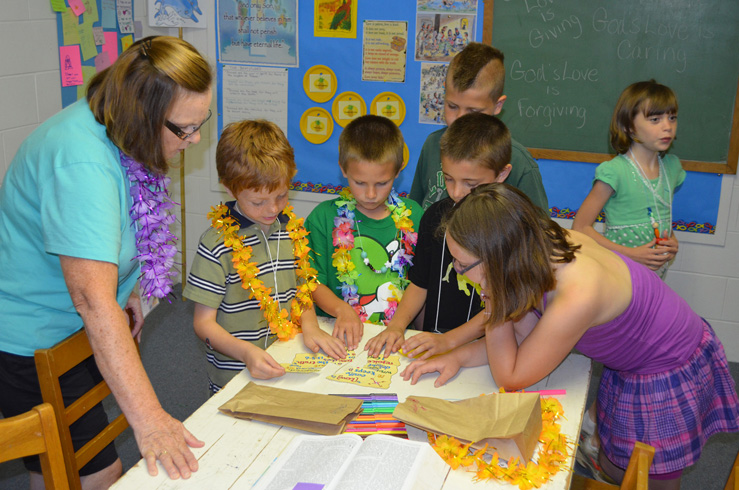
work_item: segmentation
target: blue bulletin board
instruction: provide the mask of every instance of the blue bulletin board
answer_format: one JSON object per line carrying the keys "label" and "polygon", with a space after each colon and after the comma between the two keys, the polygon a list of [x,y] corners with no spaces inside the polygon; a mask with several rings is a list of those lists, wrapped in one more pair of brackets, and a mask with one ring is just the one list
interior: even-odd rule
{"label": "blue bulletin board", "polygon": [[[317,108],[331,114],[334,99],[347,91],[357,94],[368,104],[381,93],[388,92],[395,94],[404,102],[406,113],[400,127],[408,147],[409,161],[396,181],[396,189],[403,194],[409,191],[422,145],[430,133],[444,127],[440,124],[419,123],[419,117],[424,112],[421,98],[422,68],[428,69],[429,62],[416,61],[416,35],[419,23],[430,17],[428,12],[418,11],[417,4],[434,4],[427,1],[399,1],[395,0],[347,1],[357,12],[356,38],[318,37],[314,35],[314,1],[298,1],[296,19],[286,18],[296,27],[297,67],[283,66],[287,73],[287,136],[295,150],[298,172],[294,182],[294,190],[334,194],[346,184],[338,167],[338,140],[342,127],[333,123],[333,133],[320,144],[309,142],[300,130],[301,119],[308,109]],[[405,79],[401,82],[362,81],[363,29],[364,21],[399,21],[407,23]],[[721,187],[721,175],[689,171],[685,182],[675,195],[673,214],[677,230],[713,235],[717,221]],[[572,218],[590,189],[596,165],[591,163],[539,160],[540,166],[552,213],[554,217]],[[303,85],[306,72],[317,65],[326,66],[336,75],[336,94],[324,102],[316,102],[307,95]],[[484,1],[477,0],[475,24],[468,25],[472,40],[481,41]],[[219,134],[222,129],[222,78],[224,63],[218,60]],[[509,98],[501,116],[506,121],[506,111],[513,111],[516,103]],[[513,53],[505,53],[507,60],[515,58]],[[608,127],[603,127],[603,135],[607,138]],[[506,83],[512,82],[508,72]],[[677,97],[690,97],[689,93]]]}
{"label": "blue bulletin board", "polygon": [[[102,28],[103,33],[108,33],[108,40],[112,40],[115,35],[116,50],[119,55],[122,50],[122,38],[130,36],[133,41],[135,29],[140,35],[141,27],[134,29],[133,14],[133,2],[129,0],[120,1],[116,0],[86,0],[82,2],[86,7],[86,12],[78,16],[74,15],[68,0],[58,0],[59,5],[64,5],[65,12],[57,12],[57,28],[58,46],[80,46],[79,42],[65,44],[65,31],[69,32],[73,26],[77,28],[79,35],[84,36],[86,29],[82,27],[87,23],[92,28]],[[91,77],[95,75],[95,57],[103,52],[104,46],[95,44],[94,49],[94,56],[85,59],[84,49],[81,61],[85,84],[78,86],[62,87],[62,107],[66,107],[84,96],[84,88]],[[121,32],[121,27],[118,22],[119,18],[123,20],[130,19],[131,23],[127,23],[122,29],[128,32]]]}

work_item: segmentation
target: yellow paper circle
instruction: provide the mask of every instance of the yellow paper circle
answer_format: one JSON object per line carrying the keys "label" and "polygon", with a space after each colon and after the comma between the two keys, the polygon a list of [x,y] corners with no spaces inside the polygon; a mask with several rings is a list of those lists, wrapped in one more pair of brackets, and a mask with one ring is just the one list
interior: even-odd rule
{"label": "yellow paper circle", "polygon": [[402,123],[406,114],[406,110],[405,105],[401,97],[392,92],[382,92],[374,98],[370,106],[370,114],[379,115],[387,117],[400,126]]}
{"label": "yellow paper circle", "polygon": [[330,138],[333,131],[333,120],[331,114],[323,108],[315,107],[305,111],[301,117],[300,124],[300,130],[304,137],[310,142],[316,144],[321,144],[325,142]]}
{"label": "yellow paper circle", "polygon": [[401,167],[401,171],[406,167],[409,161],[409,151],[408,147],[406,143],[404,143],[403,152],[403,163]]}
{"label": "yellow paper circle", "polygon": [[327,102],[335,95],[337,88],[337,81],[336,76],[332,70],[326,66],[322,65],[315,65],[307,70],[303,79],[303,85],[307,96],[312,100],[319,103]]}
{"label": "yellow paper circle", "polygon": [[366,104],[361,96],[354,92],[347,91],[340,94],[335,98],[332,104],[332,113],[336,122],[339,126],[344,127],[352,120],[363,115],[367,114],[367,109]]}

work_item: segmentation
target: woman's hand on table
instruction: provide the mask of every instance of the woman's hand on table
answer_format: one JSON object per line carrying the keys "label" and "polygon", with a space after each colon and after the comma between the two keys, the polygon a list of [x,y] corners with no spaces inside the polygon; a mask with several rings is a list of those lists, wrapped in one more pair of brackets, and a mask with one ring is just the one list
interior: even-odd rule
{"label": "woman's hand on table", "polygon": [[402,345],[402,351],[404,355],[419,361],[425,360],[433,356],[447,352],[454,347],[447,341],[448,337],[442,334],[427,332],[422,332],[407,339]]}
{"label": "woman's hand on table", "polygon": [[281,376],[285,374],[285,368],[278,363],[271,355],[264,350],[248,342],[244,342],[244,347],[248,348],[243,360],[247,368],[251,377],[258,379],[269,379]]}
{"label": "woman's hand on table", "polygon": [[413,362],[400,373],[404,380],[410,380],[411,385],[415,385],[423,374],[435,372],[439,372],[439,377],[434,381],[434,386],[438,388],[443,385],[457,373],[461,367],[455,356],[449,355],[444,355],[428,360],[419,360]]}
{"label": "woman's hand on table", "polygon": [[389,356],[389,355],[398,351],[405,340],[404,335],[404,330],[400,330],[396,328],[386,327],[382,332],[368,341],[364,348],[370,357],[378,357],[384,351],[385,358]]}
{"label": "woman's hand on table", "polygon": [[343,343],[345,339],[346,347],[349,350],[355,350],[362,338],[363,334],[363,323],[352,307],[346,305],[339,313],[336,318],[332,335]]}
{"label": "woman's hand on table", "polygon": [[134,427],[135,438],[140,451],[146,461],[149,474],[155,477],[158,473],[157,460],[161,462],[171,479],[189,478],[192,472],[198,471],[198,461],[188,447],[204,447],[204,442],[200,441],[187,430],[181,422],[173,418],[162,410],[156,417],[147,418],[143,427]]}
{"label": "woman's hand on table", "polygon": [[344,359],[347,355],[344,343],[338,338],[329,334],[321,329],[317,327],[313,329],[307,329],[303,327],[303,339],[307,348],[314,352],[321,350],[326,354],[335,359]]}
{"label": "woman's hand on table", "polygon": [[128,299],[127,303],[124,310],[130,313],[133,319],[134,323],[131,331],[133,336],[139,344],[141,341],[142,329],[144,322],[144,318],[142,306],[140,298],[136,292],[132,292]]}

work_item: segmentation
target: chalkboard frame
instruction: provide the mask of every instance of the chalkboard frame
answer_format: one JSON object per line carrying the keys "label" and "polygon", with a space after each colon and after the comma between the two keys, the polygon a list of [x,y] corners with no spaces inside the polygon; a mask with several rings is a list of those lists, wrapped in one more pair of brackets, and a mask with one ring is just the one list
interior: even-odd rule
{"label": "chalkboard frame", "polygon": [[[729,137],[729,145],[727,159],[725,163],[699,161],[691,160],[681,160],[682,165],[685,170],[691,171],[722,174],[736,174],[739,157],[739,82],[734,99],[734,108],[732,118],[732,125]],[[611,154],[594,153],[571,150],[561,150],[538,148],[527,148],[534,158],[567,161],[599,163],[612,159],[615,155]],[[482,42],[492,46],[494,0],[484,0]]]}

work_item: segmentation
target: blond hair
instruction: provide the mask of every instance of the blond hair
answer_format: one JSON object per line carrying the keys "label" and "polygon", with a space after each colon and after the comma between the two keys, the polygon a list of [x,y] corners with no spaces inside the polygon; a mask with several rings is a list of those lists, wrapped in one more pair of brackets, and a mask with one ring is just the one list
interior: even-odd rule
{"label": "blond hair", "polygon": [[287,187],[297,172],[294,157],[294,152],[283,132],[276,124],[265,120],[245,120],[229,124],[223,130],[216,149],[216,164],[219,180],[234,196],[246,189],[256,190],[265,189],[270,192],[283,185]]}
{"label": "blond hair", "polygon": [[350,161],[360,161],[378,163],[392,162],[396,175],[402,167],[404,142],[402,134],[398,126],[386,117],[374,115],[365,115],[352,120],[343,130],[339,139],[339,165],[345,172]]}

